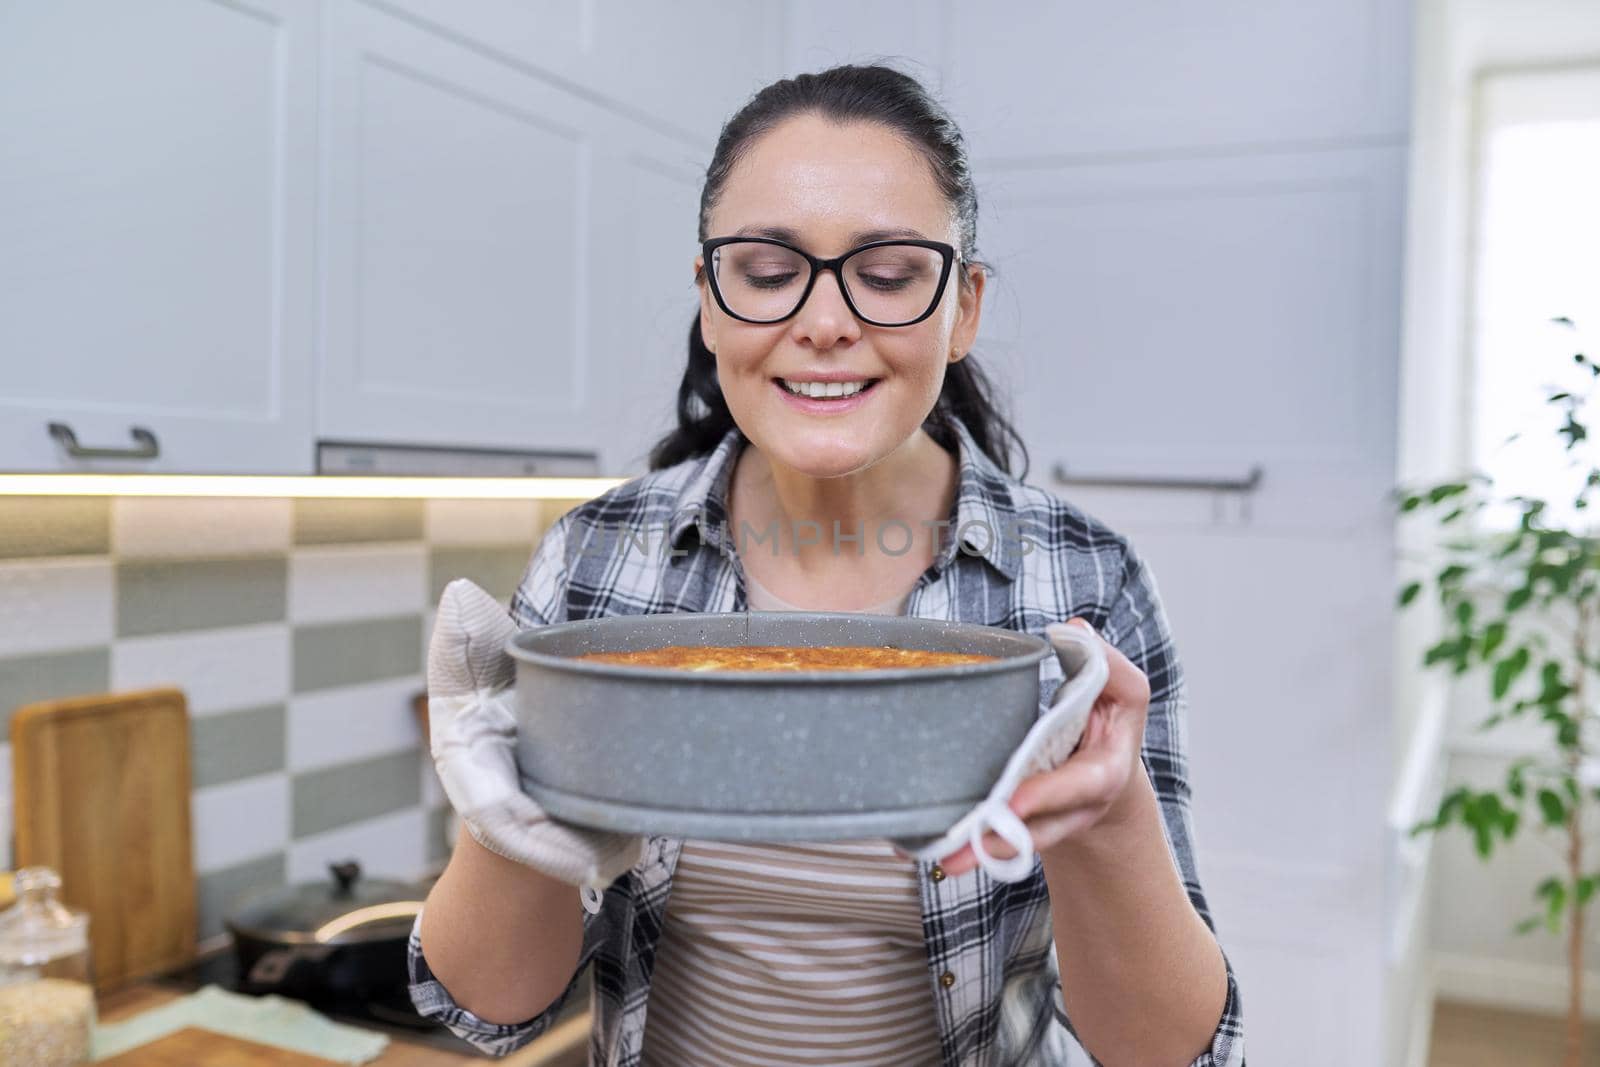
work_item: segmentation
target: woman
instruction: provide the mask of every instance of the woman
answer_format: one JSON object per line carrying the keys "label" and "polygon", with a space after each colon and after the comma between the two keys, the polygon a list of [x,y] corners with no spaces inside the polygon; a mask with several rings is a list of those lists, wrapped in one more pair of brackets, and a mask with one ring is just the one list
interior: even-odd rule
{"label": "woman", "polygon": [[[411,938],[413,996],[420,1009],[488,1051],[510,1052],[548,1027],[587,963],[594,963],[593,1062],[608,1064],[1049,1064],[1065,1062],[1072,1037],[1104,1064],[1243,1064],[1239,993],[1210,926],[1193,861],[1182,725],[1183,681],[1153,577],[1125,537],[1010,474],[1007,426],[969,354],[978,330],[985,273],[974,259],[976,196],[959,130],[913,79],[883,67],[843,67],[779,82],[758,93],[722,130],[702,195],[696,277],[701,297],[678,401],[679,426],[653,450],[651,472],[567,513],[540,543],[512,606],[516,626],[652,611],[832,610],[897,612],[1031,630],[1068,618],[1102,633],[1113,671],[1077,750],[1055,769],[1026,778],[1011,801],[1038,850],[1031,877],[1012,885],[989,879],[966,846],[937,864],[916,863],[885,841],[787,846],[587,836],[549,822],[518,790],[502,746],[498,773],[475,769],[465,754],[492,731],[472,727],[471,697],[504,682],[505,664],[478,663],[449,682],[433,661],[465,663],[513,623],[467,622],[476,609],[447,593],[430,656],[436,755],[446,789],[467,827]],[[604,533],[619,524],[665,531],[658,552]],[[570,898],[577,884],[610,887],[579,912]],[[439,633],[479,634],[450,651]]]}

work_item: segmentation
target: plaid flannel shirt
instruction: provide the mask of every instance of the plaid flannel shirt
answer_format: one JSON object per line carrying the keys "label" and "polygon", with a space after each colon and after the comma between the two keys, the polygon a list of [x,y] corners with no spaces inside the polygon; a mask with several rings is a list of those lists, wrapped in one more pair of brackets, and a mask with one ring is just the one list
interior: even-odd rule
{"label": "plaid flannel shirt", "polygon": [[[1157,795],[1175,865],[1193,905],[1214,930],[1195,864],[1184,737],[1186,702],[1183,675],[1153,575],[1129,541],[1079,509],[1004,473],[981,452],[959,421],[959,487],[936,560],[920,577],[906,609],[909,616],[993,625],[1039,634],[1047,623],[1082,616],[1147,675],[1152,690],[1142,756]],[[564,514],[538,545],[510,607],[521,628],[617,614],[748,611],[743,568],[727,530],[727,495],[734,463],[745,439],[733,428],[712,451],[628,482]],[[922,863],[919,878],[930,995],[935,1001],[943,1067],[1065,1064],[1076,1043],[1061,997],[1046,881],[1037,858],[1030,878],[1010,885],[976,870],[960,877],[932,877],[933,863]],[[654,962],[681,840],[654,836],[643,860],[606,890],[598,913],[583,912],[585,929],[579,964],[566,990],[546,1011],[522,1024],[493,1024],[460,1007],[427,968],[415,926],[410,941],[411,994],[416,1007],[483,1051],[506,1055],[548,1030],[590,964],[594,965],[590,1063],[610,1067],[639,1067]],[[1244,1045],[1240,997],[1230,963],[1225,1008],[1209,1047],[1190,1067],[1243,1067]],[[1044,712],[1064,676],[1056,656],[1046,656],[1040,666],[1040,712]]]}

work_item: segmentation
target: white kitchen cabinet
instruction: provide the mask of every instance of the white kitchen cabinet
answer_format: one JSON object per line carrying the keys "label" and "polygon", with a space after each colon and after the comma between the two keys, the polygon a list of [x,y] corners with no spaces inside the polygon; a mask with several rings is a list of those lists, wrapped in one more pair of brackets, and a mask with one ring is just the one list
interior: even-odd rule
{"label": "white kitchen cabinet", "polygon": [[[1185,4],[1151,0],[1117,5],[1113,12],[1091,2],[1034,2],[1009,5],[1027,19],[1028,33],[1006,33],[1006,48],[960,46],[991,35],[996,14],[991,5],[948,4],[944,26],[945,89],[968,115],[983,118],[968,127],[977,159],[1031,160],[1037,165],[1083,162],[1127,153],[1244,151],[1404,138],[1408,129],[1412,6],[1395,0],[1270,0],[1232,4]],[[1027,86],[1018,86],[1019,72],[1026,72]]]}
{"label": "white kitchen cabinet", "polygon": [[[0,398],[0,471],[300,472],[311,467],[316,59],[316,6],[313,0],[150,0],[137,4],[0,2]],[[51,422],[67,426],[82,446],[141,450],[132,428],[149,430],[160,452],[153,458],[75,459],[47,429]]]}
{"label": "white kitchen cabinet", "polygon": [[366,0],[373,5],[440,38],[449,39],[554,84],[560,84],[655,129],[672,132],[709,150],[721,125],[749,94],[777,76],[786,16],[783,5],[730,3],[725,0],[683,0],[668,4],[621,0],[488,0]]}
{"label": "white kitchen cabinet", "polygon": [[326,169],[323,251],[326,263],[318,431],[323,439],[520,449],[600,451],[608,470],[639,452],[658,416],[669,413],[693,301],[691,277],[698,184],[710,146],[652,126],[454,33],[354,0],[330,0],[327,8],[323,121]]}
{"label": "white kitchen cabinet", "polygon": [[[983,249],[997,270],[979,349],[1014,387],[1019,426],[1034,448],[1032,481],[1061,493],[1085,491],[1052,478],[1058,463],[1072,476],[1236,480],[1260,466],[1264,479],[1247,498],[1230,501],[1226,516],[1248,506],[1251,529],[1324,533],[1357,529],[1381,517],[1393,468],[1405,149],[1385,146],[1249,157],[1185,158],[1056,168],[990,167],[984,185]],[[1164,493],[1126,504],[1143,520],[1209,526],[1215,518],[1208,494]]]}

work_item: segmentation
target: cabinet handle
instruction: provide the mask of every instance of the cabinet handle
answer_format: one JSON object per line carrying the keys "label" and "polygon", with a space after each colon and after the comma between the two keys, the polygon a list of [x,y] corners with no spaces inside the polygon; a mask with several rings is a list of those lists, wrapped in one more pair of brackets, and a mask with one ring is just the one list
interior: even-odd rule
{"label": "cabinet handle", "polygon": [[1058,483],[1092,486],[1144,489],[1169,489],[1227,491],[1250,493],[1258,487],[1264,472],[1260,465],[1253,466],[1245,478],[1236,480],[1156,478],[1087,477],[1069,475],[1064,464],[1056,462],[1051,473]]}
{"label": "cabinet handle", "polygon": [[141,427],[131,427],[129,433],[139,445],[131,448],[86,447],[80,444],[73,430],[65,423],[53,422],[48,424],[48,431],[53,438],[62,445],[69,456],[81,458],[152,459],[159,455],[159,445],[154,433]]}

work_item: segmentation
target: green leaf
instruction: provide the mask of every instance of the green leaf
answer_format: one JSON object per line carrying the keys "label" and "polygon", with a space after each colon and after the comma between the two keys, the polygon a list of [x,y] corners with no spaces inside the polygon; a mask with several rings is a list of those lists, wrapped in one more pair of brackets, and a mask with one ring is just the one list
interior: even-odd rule
{"label": "green leaf", "polygon": [[1446,638],[1427,649],[1424,658],[1424,666],[1430,666],[1442,661],[1455,659],[1462,639],[1458,638]]}
{"label": "green leaf", "polygon": [[1553,933],[1559,931],[1561,915],[1566,905],[1568,893],[1566,884],[1555,878],[1549,878],[1540,884],[1535,891],[1536,896],[1543,898],[1546,902],[1546,926]]}
{"label": "green leaf", "polygon": [[1519,761],[1512,764],[1508,770],[1506,784],[1507,792],[1516,799],[1520,800],[1524,797],[1526,789],[1525,774],[1528,765],[1527,761]]}
{"label": "green leaf", "polygon": [[1551,789],[1541,788],[1538,793],[1538,801],[1547,825],[1554,826],[1566,825],[1567,817],[1567,807],[1561,796]]}
{"label": "green leaf", "polygon": [[1581,907],[1587,904],[1594,894],[1597,888],[1600,888],[1600,876],[1589,875],[1580,878],[1577,884],[1577,905]]}
{"label": "green leaf", "polygon": [[1456,604],[1455,616],[1457,623],[1463,628],[1470,627],[1475,613],[1475,605],[1469,600],[1462,600]]}
{"label": "green leaf", "polygon": [[1423,497],[1416,495],[1409,495],[1403,499],[1400,509],[1402,513],[1406,513],[1414,511],[1420,506],[1423,501]]}
{"label": "green leaf", "polygon": [[1486,661],[1490,659],[1503,642],[1507,633],[1507,624],[1501,620],[1489,623],[1482,634],[1480,656]]}
{"label": "green leaf", "polygon": [[1470,486],[1466,483],[1443,483],[1430,489],[1427,495],[1429,502],[1436,504],[1451,497],[1466,492]]}
{"label": "green leaf", "polygon": [[1510,809],[1503,809],[1500,816],[1500,828],[1504,839],[1510,840],[1515,834],[1520,822],[1520,816],[1517,811]]}
{"label": "green leaf", "polygon": [[1520,921],[1515,925],[1514,930],[1518,935],[1526,935],[1544,924],[1545,920],[1543,916],[1536,915],[1524,919]]}
{"label": "green leaf", "polygon": [[1555,709],[1547,707],[1543,716],[1545,720],[1557,727],[1557,743],[1564,749],[1570,750],[1578,746],[1580,734],[1578,721]]}
{"label": "green leaf", "polygon": [[1557,431],[1558,435],[1568,437],[1567,446],[1568,451],[1587,438],[1587,429],[1583,424],[1579,423],[1569,414],[1566,423]]}
{"label": "green leaf", "polygon": [[1511,592],[1506,598],[1504,609],[1507,614],[1515,613],[1528,603],[1533,594],[1533,590],[1527,587],[1522,587]]}
{"label": "green leaf", "polygon": [[1562,664],[1552,660],[1545,663],[1541,671],[1541,692],[1536,699],[1539,704],[1556,705],[1572,693],[1573,689],[1561,680]]}
{"label": "green leaf", "polygon": [[1474,837],[1475,850],[1481,859],[1486,859],[1491,855],[1493,844],[1489,824],[1482,822],[1475,822],[1470,824]]}
{"label": "green leaf", "polygon": [[1416,836],[1426,832],[1436,831],[1463,815],[1471,798],[1471,791],[1465,787],[1458,787],[1441,798],[1440,805],[1434,818],[1420,822],[1411,828],[1411,836]]}
{"label": "green leaf", "polygon": [[1407,606],[1415,600],[1422,588],[1422,583],[1414,581],[1405,586],[1400,593],[1398,602],[1401,607]]}
{"label": "green leaf", "polygon": [[1524,645],[1496,664],[1493,674],[1492,690],[1494,699],[1498,700],[1503,698],[1516,678],[1526,669],[1531,657],[1528,649]]}
{"label": "green leaf", "polygon": [[1498,795],[1492,792],[1485,792],[1468,799],[1463,812],[1463,822],[1467,824],[1474,834],[1476,850],[1481,858],[1487,859],[1493,850],[1493,831],[1501,830],[1504,834],[1502,816],[1505,810]]}
{"label": "green leaf", "polygon": [[1513,554],[1521,548],[1526,535],[1520,530],[1509,535],[1505,544],[1494,555],[1495,560],[1502,560]]}

